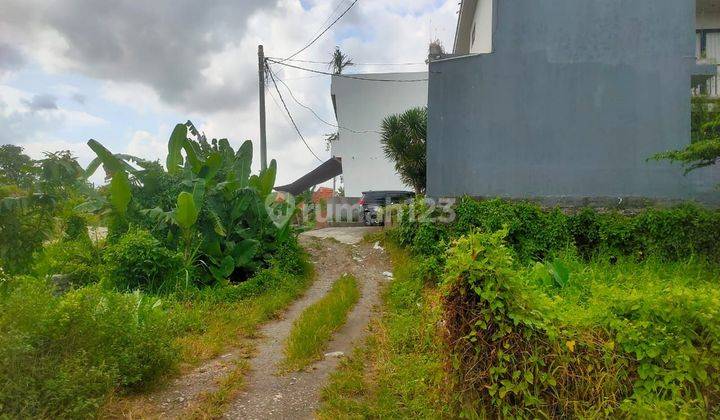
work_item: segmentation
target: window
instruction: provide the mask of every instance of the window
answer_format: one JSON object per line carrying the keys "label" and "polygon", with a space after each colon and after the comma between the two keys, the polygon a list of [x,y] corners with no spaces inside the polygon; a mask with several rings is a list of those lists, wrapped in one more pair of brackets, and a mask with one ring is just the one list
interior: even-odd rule
{"label": "window", "polygon": [[[715,64],[720,64],[720,29],[697,30],[697,53],[698,59],[704,60],[708,63]],[[716,76],[708,80],[708,81],[702,92],[702,93],[715,97],[720,97],[720,76]]]}

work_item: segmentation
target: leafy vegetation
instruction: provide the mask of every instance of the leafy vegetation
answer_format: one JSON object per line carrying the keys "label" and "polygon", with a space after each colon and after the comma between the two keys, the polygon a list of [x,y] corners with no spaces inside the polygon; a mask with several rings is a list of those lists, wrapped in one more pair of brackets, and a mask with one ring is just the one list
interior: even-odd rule
{"label": "leafy vegetation", "polygon": [[166,292],[171,292],[187,286],[177,284],[182,278],[178,270],[182,267],[182,256],[161,246],[160,242],[146,231],[132,229],[116,242],[111,244],[104,250],[103,259],[106,265],[107,280],[112,288],[123,291],[140,290],[159,293]]}
{"label": "leafy vegetation", "polygon": [[[259,268],[267,265],[271,256],[290,236],[289,220],[277,227],[266,212],[266,200],[272,200],[271,194],[274,184],[277,165],[273,160],[267,169],[251,177],[252,143],[247,140],[236,152],[226,139],[208,141],[203,138],[195,140],[188,137],[188,125],[178,124],[170,137],[166,162],[167,174],[155,165],[139,162],[146,169],[141,171],[131,168],[120,155],[114,155],[97,142],[90,140],[89,145],[98,156],[97,162],[91,165],[90,173],[102,165],[110,181],[108,199],[93,197],[83,208],[108,213],[113,219],[124,219],[145,226],[152,226],[151,231],[166,247],[182,253],[186,269],[194,269],[196,279],[205,284],[231,279],[240,280]],[[173,178],[180,187],[174,200],[162,195],[153,201],[146,194],[133,201],[133,185],[149,183],[151,189],[157,189],[159,184],[168,185]],[[123,230],[127,230],[127,223],[118,225]],[[155,205],[150,208],[141,208],[140,205]]]}
{"label": "leafy vegetation", "polygon": [[284,366],[296,370],[303,368],[313,361],[321,358],[324,350],[333,333],[345,323],[348,313],[357,301],[360,295],[356,279],[350,275],[344,275],[337,280],[325,296],[305,310],[295,322],[286,342]]}
{"label": "leafy vegetation", "polygon": [[657,160],[666,160],[683,164],[685,168],[685,174],[698,169],[716,164],[720,156],[720,112],[718,112],[718,100],[700,96],[693,98],[692,113],[692,128],[691,143],[683,149],[674,151],[669,151],[656,154],[650,159]]}
{"label": "leafy vegetation", "polygon": [[320,419],[355,418],[452,418],[452,412],[448,403],[447,375],[444,371],[443,345],[438,328],[440,316],[437,305],[441,296],[437,289],[428,285],[417,271],[419,261],[389,241],[385,241],[385,245],[392,259],[394,270],[394,279],[383,293],[383,303],[382,318],[371,323],[371,333],[365,345],[357,348],[352,356],[343,360],[337,372],[331,375],[330,382],[322,391],[322,404],[318,413]]}
{"label": "leafy vegetation", "polygon": [[[192,364],[214,356],[254,333],[259,323],[269,319],[296,297],[308,284],[312,273],[289,223],[275,223],[266,208],[277,209],[272,193],[277,165],[274,161],[267,170],[251,175],[252,145],[246,141],[236,152],[226,139],[207,141],[190,123],[176,127],[169,141],[166,165],[111,152],[94,139],[87,143],[98,157],[84,170],[69,152],[50,153],[36,162],[11,145],[0,150],[0,299],[0,412],[9,417],[83,418],[96,416],[110,396],[142,391],[175,370],[179,364]],[[106,172],[107,185],[96,188],[86,181],[100,166]],[[108,236],[99,234],[107,226]],[[295,209],[284,206],[290,215]]]}
{"label": "leafy vegetation", "polygon": [[[704,417],[718,413],[718,318],[717,304],[720,298],[714,279],[719,271],[689,264],[680,271],[649,263],[623,265],[630,272],[595,263],[586,268],[575,262],[583,271],[576,277],[571,276],[573,286],[548,282],[551,275],[544,266],[521,270],[514,269],[512,253],[503,243],[506,230],[493,233],[475,233],[460,239],[449,249],[442,288],[444,292],[443,308],[451,363],[454,368],[456,388],[462,396],[460,402],[480,400],[488,410],[499,415],[617,416],[621,415],[662,417],[679,413],[689,417]],[[464,405],[464,411],[473,410],[472,405]]]}
{"label": "leafy vegetation", "polygon": [[[584,258],[628,256],[640,261],[651,255],[668,261],[685,259],[694,256],[720,262],[720,249],[715,238],[720,237],[720,212],[686,204],[668,209],[648,209],[633,215],[624,215],[618,211],[600,212],[590,208],[582,209],[572,214],[566,214],[558,209],[544,210],[532,203],[512,203],[498,199],[478,201],[464,196],[454,209],[456,216],[455,222],[446,225],[413,220],[403,216],[396,234],[401,244],[411,247],[414,253],[441,259],[448,244],[454,239],[478,229],[488,232],[494,232],[506,228],[508,232],[506,240],[518,260],[523,263],[542,260],[567,250],[577,253]],[[424,212],[424,203],[418,202],[413,210],[417,215]]]}
{"label": "leafy vegetation", "polygon": [[172,342],[172,327],[157,298],[146,297],[138,293],[126,294],[105,290],[96,285],[78,289],[60,297],[53,296],[53,290],[44,281],[26,277],[20,277],[2,282],[0,296],[0,406],[0,410],[7,415],[20,418],[37,417],[65,417],[78,418],[90,416],[97,410],[112,389],[116,387],[135,388],[151,382],[161,374],[171,369],[175,361],[176,349]]}
{"label": "leafy vegetation", "polygon": [[392,235],[417,254],[413,277],[434,287],[440,295],[444,345],[427,349],[426,357],[443,357],[453,397],[448,403],[451,416],[584,417],[715,417],[720,411],[718,365],[719,313],[717,224],[718,212],[687,205],[665,210],[649,209],[628,217],[617,212],[601,213],[586,208],[569,216],[557,210],[546,211],[527,203],[514,204],[498,200],[478,201],[465,198],[456,206],[457,221],[447,226],[404,220]]}
{"label": "leafy vegetation", "polygon": [[401,179],[405,184],[412,187],[418,195],[424,193],[426,188],[426,150],[427,128],[427,108],[419,107],[407,110],[403,113],[386,117],[381,124],[381,143],[386,157],[395,163],[395,168]]}

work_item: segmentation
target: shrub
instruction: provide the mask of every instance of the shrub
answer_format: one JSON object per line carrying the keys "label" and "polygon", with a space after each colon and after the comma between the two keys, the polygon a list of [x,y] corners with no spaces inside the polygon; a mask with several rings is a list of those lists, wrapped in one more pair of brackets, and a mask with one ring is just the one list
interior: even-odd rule
{"label": "shrub", "polygon": [[52,210],[54,203],[48,199],[34,198],[30,200],[23,197],[0,200],[0,253],[0,261],[7,272],[11,274],[27,274],[29,269],[32,265],[33,254],[41,249],[43,242],[50,238],[54,225]]}
{"label": "shrub", "polygon": [[101,274],[101,257],[100,250],[96,248],[88,238],[58,241],[46,246],[38,256],[34,266],[34,273],[42,278],[58,275],[62,275],[67,285],[77,287],[99,282]]}
{"label": "shrub", "polygon": [[292,235],[288,237],[278,245],[271,259],[271,265],[283,272],[293,275],[299,275],[307,272],[309,264],[306,256],[299,244],[296,236]]}
{"label": "shrub", "polygon": [[108,282],[118,290],[143,290],[155,292],[167,292],[175,290],[183,284],[180,274],[180,270],[183,266],[183,259],[181,255],[165,248],[149,232],[137,229],[132,229],[114,243],[108,246],[104,253],[103,257],[106,267],[106,274]]}
{"label": "shrub", "polygon": [[[551,283],[545,279],[558,273],[541,265],[517,270],[511,250],[503,243],[507,230],[494,233],[473,233],[457,240],[448,251],[443,287],[443,309],[449,358],[461,404],[478,400],[496,416],[545,417],[628,416],[666,417],[670,416],[711,417],[720,413],[720,310],[720,293],[712,282],[718,273],[716,268],[697,263],[669,263],[620,261],[614,265],[608,262],[586,264],[573,259],[550,267],[570,267],[571,273],[561,281]],[[471,405],[464,405],[467,414],[477,414]]]}
{"label": "shrub", "polygon": [[[720,235],[720,212],[704,209],[696,205],[686,204],[668,209],[647,209],[636,215],[626,215],[616,212],[601,213],[589,208],[582,209],[574,214],[566,215],[558,209],[544,210],[537,205],[529,203],[514,203],[498,199],[480,201],[464,196],[455,207],[456,220],[448,225],[416,221],[406,216],[412,212],[406,208],[398,227],[393,234],[400,243],[410,247],[414,254],[441,256],[451,240],[479,229],[486,232],[494,232],[501,229],[507,229],[507,243],[519,263],[526,264],[532,261],[538,261],[569,251],[576,253],[587,259],[603,254],[613,256],[631,256],[638,259],[655,256],[668,261],[673,261],[695,256],[720,261],[720,247],[717,240]],[[414,211],[424,208],[416,202]]]}
{"label": "shrub", "polygon": [[63,228],[65,237],[71,240],[82,240],[89,239],[88,224],[86,219],[84,216],[73,211],[63,216]]}
{"label": "shrub", "polygon": [[11,280],[9,285],[0,289],[0,366],[0,412],[13,417],[80,418],[91,417],[113,389],[129,389],[145,385],[173,366],[177,353],[171,344],[170,327],[166,314],[161,310],[159,301],[144,297],[138,293],[128,294],[102,290],[99,286],[86,287],[71,292],[61,297],[54,297],[51,288],[42,281],[27,277]]}

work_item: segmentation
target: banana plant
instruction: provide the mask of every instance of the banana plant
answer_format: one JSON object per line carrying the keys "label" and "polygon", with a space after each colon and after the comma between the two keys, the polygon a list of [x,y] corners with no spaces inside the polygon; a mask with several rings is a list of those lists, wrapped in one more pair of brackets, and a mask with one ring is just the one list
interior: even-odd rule
{"label": "banana plant", "polygon": [[84,171],[86,180],[91,176],[102,166],[106,174],[106,179],[110,180],[108,192],[110,197],[106,198],[90,187],[85,190],[88,200],[75,208],[79,211],[90,212],[96,212],[103,209],[114,210],[120,218],[126,215],[131,199],[131,183],[128,173],[137,174],[137,171],[126,161],[144,162],[143,160],[129,155],[117,155],[112,153],[96,140],[90,139],[87,144],[97,156]]}
{"label": "banana plant", "polygon": [[[266,201],[273,191],[278,165],[273,159],[268,168],[255,175],[251,175],[253,149],[251,141],[245,141],[236,152],[227,139],[213,140],[211,144],[190,124],[177,124],[168,140],[166,164],[167,172],[181,179],[182,190],[173,208],[151,208],[139,212],[155,222],[157,232],[166,232],[167,242],[181,248],[187,263],[195,262],[206,269],[207,275],[219,281],[231,277],[235,273],[254,271],[261,262],[271,256],[275,246],[285,240],[291,231],[289,224],[277,227],[273,224],[266,210]],[[142,187],[143,171],[134,169],[128,162],[141,163],[124,155],[115,155],[92,139],[88,144],[96,153],[98,163],[93,163],[86,172],[94,172],[101,164],[111,180],[108,199],[90,194],[90,202],[112,208],[119,214],[125,214],[131,201],[131,184],[135,182]],[[191,132],[199,141],[188,138],[188,127]]]}

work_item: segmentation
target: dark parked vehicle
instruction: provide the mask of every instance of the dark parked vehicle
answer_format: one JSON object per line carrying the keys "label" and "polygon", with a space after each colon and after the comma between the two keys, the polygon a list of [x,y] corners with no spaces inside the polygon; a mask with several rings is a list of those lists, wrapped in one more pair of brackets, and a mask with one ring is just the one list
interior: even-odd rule
{"label": "dark parked vehicle", "polygon": [[380,225],[384,225],[384,210],[386,206],[393,204],[400,204],[412,200],[415,196],[414,192],[404,191],[369,191],[364,193],[359,203],[362,207],[362,215],[363,223],[367,226]]}

